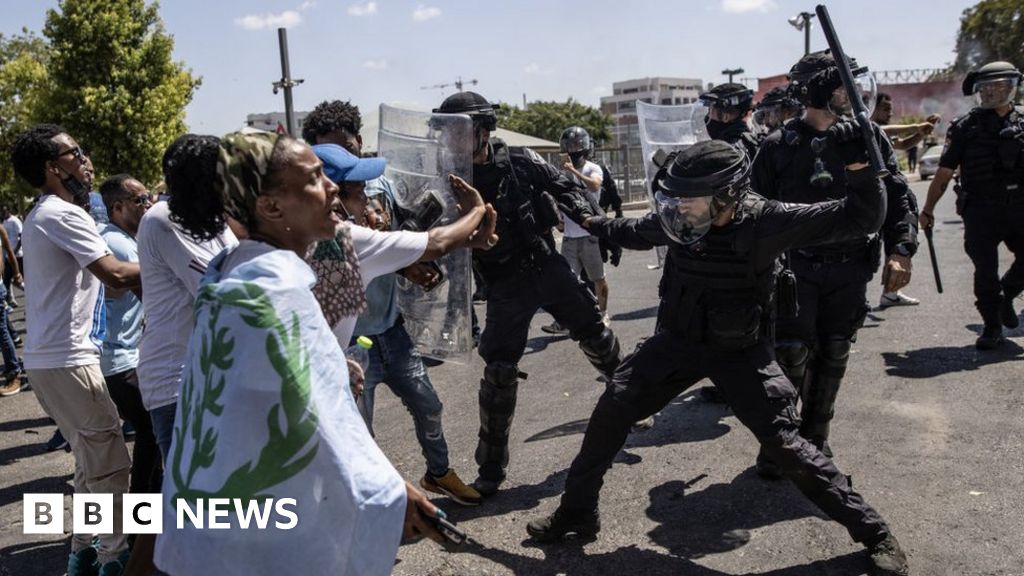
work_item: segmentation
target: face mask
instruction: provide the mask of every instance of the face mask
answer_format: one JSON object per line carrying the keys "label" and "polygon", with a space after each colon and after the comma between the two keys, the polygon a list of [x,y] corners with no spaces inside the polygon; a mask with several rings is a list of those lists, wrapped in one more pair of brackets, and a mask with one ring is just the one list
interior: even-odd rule
{"label": "face mask", "polygon": [[74,204],[88,211],[90,206],[90,199],[89,195],[91,191],[91,187],[79,181],[75,176],[74,176],[59,166],[57,167],[67,175],[60,181],[64,187],[72,196],[72,200]]}
{"label": "face mask", "polygon": [[708,118],[706,121],[707,131],[711,139],[719,139],[724,134],[730,124],[724,122]]}

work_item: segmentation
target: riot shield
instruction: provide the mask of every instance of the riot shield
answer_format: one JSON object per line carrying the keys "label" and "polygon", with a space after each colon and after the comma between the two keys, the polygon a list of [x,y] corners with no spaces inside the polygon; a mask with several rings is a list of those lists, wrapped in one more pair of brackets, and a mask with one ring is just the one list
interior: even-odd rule
{"label": "riot shield", "polygon": [[[697,142],[710,139],[707,133],[705,123],[706,108],[699,103],[678,105],[658,105],[637,101],[636,108],[640,141],[644,167],[647,193],[653,211],[654,207],[652,183],[657,170],[653,163],[653,156],[659,150],[670,152],[683,149]],[[666,250],[660,246],[656,251],[658,260],[657,265],[649,268],[657,268],[663,266]]]}
{"label": "riot shield", "polygon": [[[380,108],[378,154],[388,161],[384,176],[392,182],[396,202],[402,213],[409,217],[401,224],[404,229],[419,230],[449,223],[458,218],[455,197],[448,182],[448,175],[453,174],[471,182],[472,168],[473,128],[469,116],[461,114],[439,114],[401,109],[382,104]],[[419,353],[426,357],[459,363],[467,363],[472,346],[471,305],[472,278],[470,249],[462,249],[450,253],[435,262],[445,279],[429,291],[399,278],[399,304],[405,321],[404,325]]]}

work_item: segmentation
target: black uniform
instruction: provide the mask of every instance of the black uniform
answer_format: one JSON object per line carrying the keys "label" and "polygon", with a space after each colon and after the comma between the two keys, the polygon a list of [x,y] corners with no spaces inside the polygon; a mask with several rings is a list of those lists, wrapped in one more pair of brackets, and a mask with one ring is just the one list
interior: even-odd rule
{"label": "black uniform", "polygon": [[[881,243],[868,232],[819,246],[799,248],[788,253],[788,264],[797,278],[798,315],[777,319],[777,357],[790,380],[801,390],[802,410],[802,434],[828,453],[827,440],[839,386],[845,373],[851,346],[870,308],[866,301],[866,286],[880,264]],[[838,138],[816,130],[800,119],[795,119],[767,137],[754,161],[751,174],[751,187],[761,195],[784,202],[811,203],[844,198],[847,194],[846,170],[840,155]],[[890,175],[885,179],[888,207],[881,231],[887,255],[898,250],[911,257],[916,251],[916,203],[898,167],[890,142],[876,127],[878,141]],[[811,186],[810,180],[822,167],[832,175],[831,185],[820,187]],[[805,378],[809,363],[812,375]]]}
{"label": "black uniform", "polygon": [[760,143],[759,135],[752,131],[745,120],[740,119],[729,123],[718,123],[720,126],[714,129],[709,122],[709,136],[715,140],[720,140],[728,143],[737,146],[747,154],[748,159],[753,160],[758,150]]}
{"label": "black uniform", "polygon": [[[1000,327],[1001,322],[1000,311],[1004,301],[1012,306],[1012,300],[1024,290],[1024,263],[1020,260],[1024,254],[1024,107],[1017,107],[1005,116],[999,116],[994,110],[977,108],[952,123],[947,133],[947,141],[938,165],[951,170],[960,169],[962,188],[958,202],[958,211],[963,218],[965,229],[964,247],[975,267],[974,278],[974,292],[977,306],[986,326]],[[1014,262],[1000,279],[998,273],[998,246],[1002,241],[1014,255]]]}
{"label": "black uniform", "polygon": [[778,256],[789,248],[861,238],[879,229],[886,202],[878,182],[867,170],[850,175],[851,194],[844,200],[813,205],[780,204],[749,193],[738,205],[735,219],[724,227],[712,227],[702,240],[687,246],[668,240],[655,214],[641,219],[604,220],[589,227],[592,234],[609,237],[629,249],[647,249],[666,244],[669,248],[660,287],[659,330],[624,360],[590,418],[581,450],[571,465],[559,511],[586,516],[596,510],[603,477],[628,435],[631,423],[661,410],[669,401],[703,378],[710,378],[740,419],[798,488],[832,518],[846,526],[854,540],[873,546],[890,532],[882,518],[852,488],[849,481],[823,453],[799,435],[795,407],[796,391],[775,361],[771,335]]}
{"label": "black uniform", "polygon": [[593,365],[609,377],[621,361],[619,343],[612,331],[604,326],[594,295],[583,286],[564,258],[556,252],[551,230],[558,217],[552,196],[579,193],[583,184],[549,165],[531,149],[518,147],[510,148],[498,139],[491,139],[491,154],[487,163],[473,166],[473,183],[486,202],[493,204],[498,214],[497,231],[500,240],[492,249],[474,251],[474,266],[488,287],[486,319],[478,350],[486,365],[479,395],[481,424],[476,457],[481,478],[493,481],[503,480],[508,460],[508,438],[515,407],[518,379],[522,376],[517,365],[524,353],[531,318],[542,307],[570,332]]}

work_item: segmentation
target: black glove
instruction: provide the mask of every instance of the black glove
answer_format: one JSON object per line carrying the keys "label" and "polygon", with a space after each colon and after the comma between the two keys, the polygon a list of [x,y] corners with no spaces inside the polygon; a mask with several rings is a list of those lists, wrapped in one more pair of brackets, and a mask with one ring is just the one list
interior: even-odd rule
{"label": "black glove", "polygon": [[585,192],[567,192],[559,195],[558,200],[558,206],[565,216],[581,226],[588,218],[596,216],[595,212],[588,201],[581,195]]}
{"label": "black glove", "polygon": [[860,163],[869,163],[869,157],[868,152],[862,137],[844,142],[837,142],[833,140],[829,142],[835,148],[837,153],[845,165]]}
{"label": "black glove", "polygon": [[844,143],[854,140],[858,140],[862,138],[862,132],[858,123],[852,120],[838,122],[829,128],[828,132],[831,140],[838,143]]}

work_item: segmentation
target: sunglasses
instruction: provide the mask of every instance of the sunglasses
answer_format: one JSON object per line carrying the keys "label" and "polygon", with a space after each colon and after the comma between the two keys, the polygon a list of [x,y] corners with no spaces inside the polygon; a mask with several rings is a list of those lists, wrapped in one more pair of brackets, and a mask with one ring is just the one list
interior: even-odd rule
{"label": "sunglasses", "polygon": [[151,206],[153,203],[152,198],[148,195],[142,195],[140,196],[135,196],[132,200],[136,205],[143,206]]}
{"label": "sunglasses", "polygon": [[55,159],[58,159],[69,154],[73,156],[79,163],[84,164],[88,158],[88,154],[79,146],[64,151],[59,153],[55,157]]}

